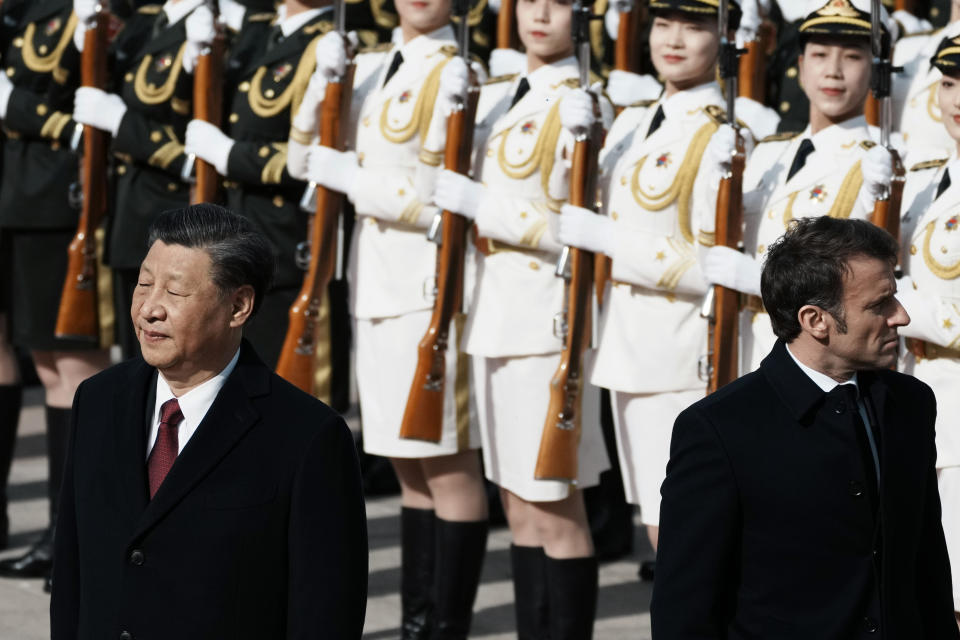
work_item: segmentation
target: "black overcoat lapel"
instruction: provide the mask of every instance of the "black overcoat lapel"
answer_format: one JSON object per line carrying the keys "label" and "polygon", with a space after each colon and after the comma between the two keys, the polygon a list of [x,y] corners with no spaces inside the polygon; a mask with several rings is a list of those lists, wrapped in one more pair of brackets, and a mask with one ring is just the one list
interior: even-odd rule
{"label": "black overcoat lapel", "polygon": [[115,426],[117,451],[116,458],[123,484],[123,491],[127,508],[134,514],[141,514],[148,503],[148,490],[146,471],[146,450],[148,398],[155,397],[156,370],[140,360],[130,378],[130,384],[118,386],[115,390],[116,397],[115,406],[119,408],[114,417],[116,422]]}

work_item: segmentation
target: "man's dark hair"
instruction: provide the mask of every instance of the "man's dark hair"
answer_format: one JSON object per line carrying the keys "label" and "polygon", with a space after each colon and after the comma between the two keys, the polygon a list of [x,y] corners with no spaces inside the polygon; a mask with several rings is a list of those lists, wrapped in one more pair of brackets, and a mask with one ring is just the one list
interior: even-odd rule
{"label": "man's dark hair", "polygon": [[205,250],[212,260],[211,277],[221,294],[234,290],[243,285],[251,285],[255,294],[252,316],[256,314],[272,281],[276,267],[275,260],[269,244],[262,234],[258,233],[247,220],[223,207],[214,204],[202,203],[184,208],[162,212],[151,224],[148,235],[148,247],[159,241],[169,245],[177,245]]}
{"label": "man's dark hair", "polygon": [[801,328],[798,318],[799,309],[806,305],[815,305],[831,314],[836,321],[840,332],[846,332],[845,318],[843,306],[843,279],[849,271],[849,262],[856,257],[875,258],[889,263],[892,267],[896,264],[898,247],[896,241],[884,230],[864,220],[837,219],[824,216],[793,221],[786,233],[769,248],[761,279],[761,289],[764,306],[770,317],[775,335],[785,342],[790,342],[800,334]]}

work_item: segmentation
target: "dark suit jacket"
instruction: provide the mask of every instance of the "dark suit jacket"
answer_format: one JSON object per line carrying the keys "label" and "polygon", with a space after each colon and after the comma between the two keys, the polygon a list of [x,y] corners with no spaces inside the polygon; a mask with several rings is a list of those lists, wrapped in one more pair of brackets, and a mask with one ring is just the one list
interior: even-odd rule
{"label": "dark suit jacket", "polygon": [[690,638],[841,640],[862,637],[907,640],[960,638],[952,611],[950,572],[941,523],[934,448],[935,397],[929,387],[911,377],[891,371],[860,372],[858,382],[876,416],[880,438],[881,478],[878,497],[872,459],[863,453],[864,428],[854,421],[855,406],[839,388],[826,395],[793,361],[780,342],[758,369],[685,410],[675,423],[666,478],[663,484],[656,578],[651,609],[654,640]]}
{"label": "dark suit jacket", "polygon": [[268,371],[245,342],[238,363],[194,435],[182,451],[152,501],[148,499],[146,472],[146,417],[152,409],[156,371],[138,359],[115,366],[81,384],[75,397],[71,446],[64,480],[56,539],[51,621],[53,640],[119,638],[147,640],[360,638],[365,614],[367,575],[367,537],[358,463],[352,437],[343,420],[329,408]]}

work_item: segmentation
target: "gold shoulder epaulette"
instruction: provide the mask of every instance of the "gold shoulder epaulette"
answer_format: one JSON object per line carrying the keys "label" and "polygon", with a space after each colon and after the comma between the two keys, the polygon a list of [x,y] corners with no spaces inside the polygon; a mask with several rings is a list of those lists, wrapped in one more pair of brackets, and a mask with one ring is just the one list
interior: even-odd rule
{"label": "gold shoulder epaulette", "polygon": [[333,22],[326,20],[321,20],[313,24],[306,26],[303,31],[307,35],[312,35],[318,33],[323,34],[333,29],[334,25]]}
{"label": "gold shoulder epaulette", "polygon": [[273,20],[277,15],[273,12],[262,12],[250,15],[247,19],[248,22],[268,22]]}
{"label": "gold shoulder epaulette", "polygon": [[452,57],[457,55],[459,51],[457,46],[448,44],[441,46],[439,52],[447,57]]}
{"label": "gold shoulder epaulette", "polygon": [[386,52],[390,50],[394,47],[394,44],[390,42],[386,42],[367,47],[361,48],[359,53],[381,53]]}
{"label": "gold shoulder epaulette", "polygon": [[774,142],[785,141],[790,140],[800,135],[800,132],[779,132],[774,134],[766,136],[758,141],[758,144],[763,143],[770,142]]}
{"label": "gold shoulder epaulette", "polygon": [[[909,38],[934,35],[942,29],[931,29],[929,30],[924,30],[911,33],[907,33],[904,35],[902,35],[898,38],[898,42]],[[894,20],[901,29],[901,33],[904,33],[906,31],[903,26],[898,20]]]}
{"label": "gold shoulder epaulette", "polygon": [[521,74],[515,73],[513,74],[506,74],[493,77],[489,78],[484,84],[487,85],[494,84],[511,81]]}
{"label": "gold shoulder epaulette", "polygon": [[865,150],[869,150],[876,146],[876,143],[870,140],[865,140],[860,142],[860,146]]}
{"label": "gold shoulder epaulette", "polygon": [[147,5],[143,6],[138,9],[138,13],[148,15],[155,15],[159,14],[162,9],[162,5],[158,4],[153,5]]}
{"label": "gold shoulder epaulette", "polygon": [[580,84],[579,79],[575,78],[566,78],[557,86],[563,85],[572,88],[579,88]]}
{"label": "gold shoulder epaulette", "polygon": [[649,100],[640,100],[632,103],[626,106],[626,108],[644,108],[649,107],[658,101],[655,99],[651,99]]}
{"label": "gold shoulder epaulette", "polygon": [[704,108],[704,112],[713,120],[718,124],[723,124],[727,122],[726,114],[724,109],[716,105],[706,105]]}
{"label": "gold shoulder epaulette", "polygon": [[937,159],[925,161],[917,163],[910,167],[911,172],[943,167],[948,162],[948,158],[943,158],[941,159]]}

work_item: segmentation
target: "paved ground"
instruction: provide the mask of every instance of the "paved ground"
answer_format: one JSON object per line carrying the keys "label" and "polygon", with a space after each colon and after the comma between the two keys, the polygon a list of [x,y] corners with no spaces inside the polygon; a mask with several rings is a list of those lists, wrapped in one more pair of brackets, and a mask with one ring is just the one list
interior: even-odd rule
{"label": "paved ground", "polygon": [[[21,553],[46,524],[46,463],[44,455],[43,418],[40,392],[31,390],[22,416],[9,493],[11,501],[12,543],[16,548],[0,555],[4,557]],[[368,501],[367,506],[370,540],[370,568],[369,597],[365,637],[371,640],[398,639],[399,601],[399,503],[397,498],[376,498]],[[639,539],[634,557],[601,566],[598,617],[595,635],[596,640],[650,639],[649,614],[650,586],[636,579],[639,555],[648,552],[644,541]],[[472,638],[505,639],[514,637],[512,598],[509,561],[509,537],[506,529],[497,529],[491,533],[481,586],[476,604]],[[0,640],[38,640],[48,638],[48,596],[42,592],[40,582],[0,579]]]}

